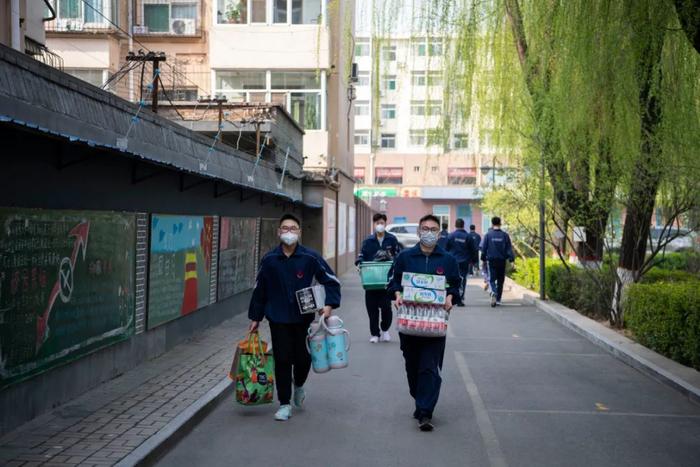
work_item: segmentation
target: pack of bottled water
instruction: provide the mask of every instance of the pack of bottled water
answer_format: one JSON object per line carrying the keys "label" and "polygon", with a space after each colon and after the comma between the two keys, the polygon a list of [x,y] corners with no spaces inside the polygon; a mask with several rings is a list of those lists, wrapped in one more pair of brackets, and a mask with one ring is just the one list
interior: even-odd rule
{"label": "pack of bottled water", "polygon": [[449,315],[441,305],[404,302],[401,306],[395,307],[395,311],[397,318],[397,330],[402,334],[430,337],[442,337],[446,335],[447,331],[447,323]]}

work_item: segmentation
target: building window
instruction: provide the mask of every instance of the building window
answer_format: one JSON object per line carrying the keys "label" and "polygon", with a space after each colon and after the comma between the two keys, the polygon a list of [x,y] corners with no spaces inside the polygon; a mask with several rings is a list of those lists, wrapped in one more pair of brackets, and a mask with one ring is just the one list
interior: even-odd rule
{"label": "building window", "polygon": [[443,43],[442,39],[430,39],[428,42],[428,54],[431,56],[441,56],[443,52]]}
{"label": "building window", "polygon": [[468,134],[458,133],[460,134],[454,134],[453,137],[453,148],[456,149],[467,149],[469,144]]}
{"label": "building window", "polygon": [[[321,80],[325,78],[324,74],[319,75],[313,71],[234,71],[227,70],[223,71],[215,71],[215,93],[227,96],[230,101],[245,102],[270,102],[282,105],[305,130],[322,129],[323,102],[321,90],[322,84]],[[267,73],[270,74],[270,87],[267,86]]]}
{"label": "building window", "polygon": [[388,149],[394,149],[396,144],[396,135],[394,134],[383,134],[385,133],[381,134],[381,148]]}
{"label": "building window", "polygon": [[439,167],[437,166],[431,166],[431,172],[433,173],[437,173],[439,169]]}
{"label": "building window", "polygon": [[419,71],[417,72],[412,72],[411,81],[412,79],[412,85],[418,87],[422,87],[426,86],[426,77],[425,72]]}
{"label": "building window", "polygon": [[105,81],[106,81],[105,76],[108,70],[102,69],[68,69],[68,68],[63,71],[73,76],[89,83],[100,88]]}
{"label": "building window", "polygon": [[382,53],[381,55],[383,60],[388,61],[396,61],[396,46],[383,46],[381,51]]}
{"label": "building window", "polygon": [[411,106],[411,115],[414,116],[425,116],[425,103],[422,101],[412,101]]}
{"label": "building window", "polygon": [[49,28],[61,31],[80,31],[85,29],[86,25],[91,28],[105,28],[109,26],[107,18],[111,18],[111,2],[104,0],[53,0],[53,4],[56,14],[55,24],[51,24]]}
{"label": "building window", "polygon": [[420,147],[424,147],[426,144],[426,132],[423,130],[411,130],[409,134],[409,142],[410,146]]}
{"label": "building window", "polygon": [[426,46],[425,42],[421,41],[422,42],[414,42],[412,45],[413,55],[416,56],[422,57],[426,55]]}
{"label": "building window", "polygon": [[418,173],[419,171],[420,173],[420,166],[414,166],[413,168],[414,172]]}
{"label": "building window", "polygon": [[396,117],[396,106],[393,104],[383,104],[381,107],[381,118],[384,119],[395,119]]}
{"label": "building window", "polygon": [[476,185],[476,168],[460,167],[453,167],[448,169],[448,183],[452,185]]}
{"label": "building window", "polygon": [[199,5],[198,2],[163,2],[159,0],[144,0],[143,7],[142,23],[144,33],[159,33],[181,35],[194,35],[197,31],[198,24],[197,22]]}
{"label": "building window", "polygon": [[397,168],[377,167],[375,170],[375,184],[384,184],[401,185],[403,182],[403,169],[399,167]]}
{"label": "building window", "polygon": [[365,168],[363,167],[355,167],[354,170],[354,177],[355,183],[360,184],[364,184],[365,182]]}
{"label": "building window", "polygon": [[368,86],[370,85],[369,72],[365,71],[362,71],[358,72],[358,79],[357,86]]}
{"label": "building window", "polygon": [[383,89],[387,91],[391,91],[396,90],[396,76],[394,75],[388,75],[383,78]]}
{"label": "building window", "polygon": [[355,46],[355,56],[358,57],[365,57],[370,55],[370,44],[367,42],[358,42]]}
{"label": "building window", "polygon": [[442,101],[428,101],[428,103],[426,107],[426,115],[431,116],[437,116],[441,115],[442,111]]}
{"label": "building window", "polygon": [[248,0],[217,0],[217,24],[248,24]]}
{"label": "building window", "polygon": [[356,101],[354,105],[355,111],[355,116],[368,116],[370,112],[369,111],[369,102],[367,101]]}
{"label": "building window", "polygon": [[369,131],[364,130],[366,131],[356,131],[354,137],[354,144],[357,145],[368,146],[369,144]]}
{"label": "building window", "polygon": [[284,24],[288,23],[288,0],[273,0],[273,22],[277,24]]}
{"label": "building window", "polygon": [[442,73],[440,72],[429,72],[427,78],[427,85],[430,86],[442,86],[443,82]]}
{"label": "building window", "polygon": [[320,24],[323,20],[323,0],[217,0],[216,6],[217,24],[268,24],[268,3],[272,14],[271,22],[275,24]]}

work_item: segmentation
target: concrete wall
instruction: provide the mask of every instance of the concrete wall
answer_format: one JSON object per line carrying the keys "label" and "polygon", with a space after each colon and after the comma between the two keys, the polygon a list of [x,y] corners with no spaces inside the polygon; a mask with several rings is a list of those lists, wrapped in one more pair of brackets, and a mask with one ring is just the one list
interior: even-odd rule
{"label": "concrete wall", "polygon": [[[286,211],[294,211],[303,218],[301,210],[271,197],[263,198],[257,195],[241,202],[238,191],[215,199],[212,182],[181,192],[178,172],[166,170],[142,182],[132,183],[133,161],[101,150],[68,143],[5,125],[0,125],[0,138],[4,143],[3,153],[8,162],[0,173],[0,198],[2,206],[54,209],[88,209],[180,214],[204,214],[274,218]],[[245,292],[138,335],[124,342],[102,349],[71,363],[56,367],[26,381],[18,383],[0,391],[0,434],[116,376],[148,359],[156,357],[199,331],[246,310],[250,292]],[[78,163],[62,169],[56,167],[60,155]],[[156,166],[140,166],[139,175],[152,173]]]}

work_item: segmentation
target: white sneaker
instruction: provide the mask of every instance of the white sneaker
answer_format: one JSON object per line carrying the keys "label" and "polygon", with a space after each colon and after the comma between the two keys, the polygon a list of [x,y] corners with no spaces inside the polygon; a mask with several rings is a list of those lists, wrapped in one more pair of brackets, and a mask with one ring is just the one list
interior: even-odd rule
{"label": "white sneaker", "polygon": [[390,342],[391,340],[391,336],[388,331],[383,331],[381,334],[380,341],[383,342]]}
{"label": "white sneaker", "polygon": [[287,404],[288,405],[284,405],[280,406],[279,410],[275,413],[275,420],[280,421],[287,421],[292,415],[292,409],[291,405]]}
{"label": "white sneaker", "polygon": [[379,337],[375,336],[371,336],[370,340],[369,341],[370,343],[375,344],[379,342]]}

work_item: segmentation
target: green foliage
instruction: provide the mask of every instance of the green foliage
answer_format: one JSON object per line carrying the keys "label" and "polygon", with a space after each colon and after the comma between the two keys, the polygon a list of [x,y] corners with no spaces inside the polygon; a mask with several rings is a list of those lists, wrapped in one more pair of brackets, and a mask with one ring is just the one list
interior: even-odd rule
{"label": "green foliage", "polygon": [[696,273],[700,272],[700,253],[690,251],[686,252],[679,252],[667,253],[658,259],[655,266],[660,269],[669,270],[686,271]]}
{"label": "green foliage", "polygon": [[635,284],[629,287],[623,306],[626,326],[632,331],[639,342],[683,364],[690,365],[700,370],[700,281],[682,283],[664,284],[662,288],[657,284]]}
{"label": "green foliage", "polygon": [[640,282],[645,284],[662,283],[670,283],[687,282],[698,281],[700,280],[699,276],[682,270],[667,270],[657,267],[655,267],[650,269],[647,273],[643,275]]}

